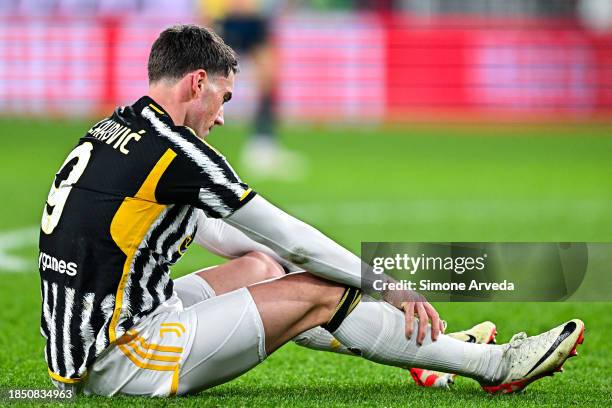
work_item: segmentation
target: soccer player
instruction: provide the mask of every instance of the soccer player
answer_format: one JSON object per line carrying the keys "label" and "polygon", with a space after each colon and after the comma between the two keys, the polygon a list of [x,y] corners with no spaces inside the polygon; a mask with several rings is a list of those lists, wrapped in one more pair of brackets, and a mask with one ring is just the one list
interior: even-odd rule
{"label": "soccer player", "polygon": [[[410,291],[385,292],[384,302],[361,301],[362,260],[307,224],[297,220],[259,196],[237,176],[221,154],[204,140],[213,128],[224,123],[223,104],[230,100],[238,64],[234,53],[212,30],[192,25],[180,25],[164,30],[152,46],[148,62],[149,92],[132,105],[117,108],[113,114],[92,126],[69,154],[54,179],[42,214],[39,262],[42,300],[41,333],[46,339],[45,355],[52,381],[57,386],[102,395],[124,394],[158,396],[194,393],[230,380],[249,370],[288,341],[319,325],[354,353],[374,362],[402,367],[417,367],[463,375],[477,380],[489,392],[513,392],[560,367],[582,341],[584,324],[576,318],[534,338],[518,333],[508,345],[470,344],[442,334],[443,325],[434,307]],[[218,218],[274,252],[283,262],[308,272],[293,273],[249,286],[220,267],[197,274],[175,289],[169,270],[194,240],[201,218]],[[243,263],[235,271],[252,267],[252,259],[267,259],[253,253],[224,265]],[[192,303],[184,287],[193,293],[214,290],[216,296]]]}

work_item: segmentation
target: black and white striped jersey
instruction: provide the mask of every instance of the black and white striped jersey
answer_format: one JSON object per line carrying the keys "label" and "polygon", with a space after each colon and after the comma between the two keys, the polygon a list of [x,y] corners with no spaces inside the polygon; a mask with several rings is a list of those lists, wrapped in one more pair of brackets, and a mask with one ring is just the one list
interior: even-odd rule
{"label": "black and white striped jersey", "polygon": [[42,300],[41,332],[47,341],[45,353],[50,375],[56,380],[71,383],[79,381],[95,358],[139,320],[150,313],[173,294],[173,286],[168,267],[180,258],[195,235],[198,207],[209,217],[227,217],[251,199],[256,194],[241,181],[219,152],[201,140],[187,127],[175,126],[164,110],[149,97],[143,97],[133,105],[116,109],[112,116],[95,124],[79,142],[66,159],[54,179],[43,213],[41,225],[39,264]]}

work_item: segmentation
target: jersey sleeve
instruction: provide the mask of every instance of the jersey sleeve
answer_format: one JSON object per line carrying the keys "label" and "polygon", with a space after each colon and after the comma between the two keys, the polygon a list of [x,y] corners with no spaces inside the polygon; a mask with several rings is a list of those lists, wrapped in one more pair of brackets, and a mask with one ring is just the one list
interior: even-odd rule
{"label": "jersey sleeve", "polygon": [[202,209],[208,217],[217,218],[224,218],[231,215],[254,197],[255,193],[247,184],[243,183],[224,157],[215,149],[209,145],[199,140],[181,138],[178,143],[174,144],[169,147],[176,155],[162,176],[157,186],[155,195],[158,202],[165,204],[188,204]]}

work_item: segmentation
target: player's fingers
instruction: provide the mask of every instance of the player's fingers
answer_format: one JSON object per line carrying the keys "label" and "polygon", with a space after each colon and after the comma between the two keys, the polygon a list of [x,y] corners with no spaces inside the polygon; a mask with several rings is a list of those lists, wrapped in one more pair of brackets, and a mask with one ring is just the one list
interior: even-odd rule
{"label": "player's fingers", "polygon": [[425,304],[425,308],[428,315],[431,320],[431,335],[432,341],[436,341],[439,335],[440,331],[440,320],[439,315],[433,306],[426,302]]}
{"label": "player's fingers", "polygon": [[422,345],[425,337],[426,330],[428,323],[428,317],[423,303],[419,301],[416,305],[419,320],[417,340],[417,344]]}
{"label": "player's fingers", "polygon": [[413,328],[414,312],[415,314],[414,308],[415,302],[405,302],[401,304],[405,314],[405,334],[407,339],[411,339],[413,332]]}

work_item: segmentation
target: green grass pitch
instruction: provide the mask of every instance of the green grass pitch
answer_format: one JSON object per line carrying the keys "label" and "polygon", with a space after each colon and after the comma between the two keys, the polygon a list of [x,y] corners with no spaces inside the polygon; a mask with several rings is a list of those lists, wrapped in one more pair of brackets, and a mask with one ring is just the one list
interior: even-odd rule
{"label": "green grass pitch", "polygon": [[[612,241],[612,140],[609,127],[601,125],[530,125],[432,126],[423,124],[404,127],[350,127],[296,126],[282,129],[284,143],[303,152],[311,162],[308,178],[296,183],[260,181],[241,174],[257,191],[287,211],[311,223],[353,251],[359,251],[360,241]],[[162,401],[134,398],[78,397],[77,406],[104,404],[115,407],[165,405],[214,406],[462,406],[530,406],[553,405],[604,406],[611,405],[612,354],[608,346],[612,333],[612,303],[535,303],[459,304],[437,304],[451,331],[461,329],[490,318],[498,325],[498,341],[506,342],[517,330],[535,334],[572,317],[582,318],[588,325],[584,344],[579,350],[580,357],[569,362],[564,373],[532,384],[524,394],[491,398],[475,382],[460,377],[452,391],[427,390],[415,387],[405,370],[373,364],[360,359],[311,351],[289,344],[243,377],[195,396]],[[0,221],[0,250],[26,262],[26,272],[0,271],[0,388],[46,388],[50,387],[43,355],[43,341],[39,334],[40,298],[35,231],[53,175],[90,121],[0,120],[2,138],[0,183],[3,193]],[[239,148],[247,133],[244,127],[227,127],[214,131],[209,140],[223,151],[231,163],[237,163]],[[174,278],[219,260],[194,246],[173,271]],[[6,250],[7,233],[18,231],[22,243]]]}

